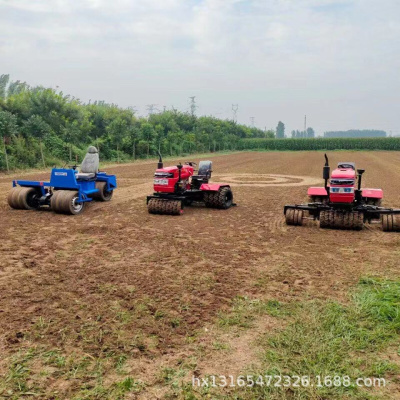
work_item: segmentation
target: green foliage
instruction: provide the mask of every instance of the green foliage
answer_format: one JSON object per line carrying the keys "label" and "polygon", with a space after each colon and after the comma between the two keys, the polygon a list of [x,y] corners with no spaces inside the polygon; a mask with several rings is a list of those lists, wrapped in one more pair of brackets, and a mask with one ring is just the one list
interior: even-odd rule
{"label": "green foliage", "polygon": [[386,137],[386,132],[381,130],[349,130],[345,131],[329,131],[324,133],[324,137],[327,138],[357,138],[378,137]]}
{"label": "green foliage", "polygon": [[[10,168],[34,167],[43,165],[64,164],[69,161],[82,160],[88,145],[95,145],[100,148],[101,160],[125,160],[155,156],[159,149],[165,155],[177,155],[201,152],[212,152],[226,150],[236,150],[240,139],[247,138],[273,137],[271,133],[241,125],[229,120],[222,120],[212,117],[198,117],[174,110],[151,115],[147,118],[137,117],[131,109],[125,109],[103,102],[84,104],[77,99],[52,89],[41,87],[31,87],[24,82],[9,82],[9,75],[0,75],[0,139],[5,138],[6,149]],[[4,145],[0,155],[0,170],[5,169]]]}
{"label": "green foliage", "polygon": [[238,150],[271,150],[286,151],[309,150],[400,150],[400,138],[361,138],[357,139],[353,138],[337,138],[327,139],[323,138],[297,139],[263,139],[258,138],[254,139],[240,139],[236,148]]}

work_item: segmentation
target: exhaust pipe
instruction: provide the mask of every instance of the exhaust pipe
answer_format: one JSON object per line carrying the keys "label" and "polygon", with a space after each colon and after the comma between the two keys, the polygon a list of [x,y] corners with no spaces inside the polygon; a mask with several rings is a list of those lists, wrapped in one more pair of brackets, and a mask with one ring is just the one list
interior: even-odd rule
{"label": "exhaust pipe", "polygon": [[157,164],[157,169],[162,169],[163,167],[163,163],[162,156],[160,152],[161,151],[158,151],[159,157],[158,166]]}
{"label": "exhaust pipe", "polygon": [[329,192],[328,181],[330,177],[330,168],[328,158],[326,154],[324,154],[325,160],[325,164],[323,168],[323,178],[325,182],[325,189],[328,195],[329,195]]}

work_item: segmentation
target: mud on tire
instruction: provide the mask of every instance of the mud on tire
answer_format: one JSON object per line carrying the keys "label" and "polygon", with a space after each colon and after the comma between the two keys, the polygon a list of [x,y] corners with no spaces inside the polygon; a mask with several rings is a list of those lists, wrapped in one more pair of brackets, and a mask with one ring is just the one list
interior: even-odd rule
{"label": "mud on tire", "polygon": [[55,191],[51,198],[51,207],[54,212],[63,214],[78,215],[84,210],[85,204],[84,202],[80,203],[77,202],[79,194],[77,191],[61,190],[57,190],[59,191]]}
{"label": "mud on tire", "polygon": [[152,214],[175,215],[179,215],[183,213],[182,206],[182,202],[178,200],[168,200],[153,198],[148,201],[148,212]]}
{"label": "mud on tire", "polygon": [[300,226],[303,224],[304,211],[302,210],[293,209],[289,209],[286,211],[285,220],[287,225]]}
{"label": "mud on tire", "polygon": [[93,194],[92,197],[95,200],[104,202],[109,201],[111,200],[113,195],[113,191],[108,191],[107,188],[107,183],[105,182],[96,182],[96,187],[99,191]]}
{"label": "mud on tire", "polygon": [[233,202],[233,193],[229,187],[223,187],[216,191],[208,191],[204,193],[204,200],[206,207],[212,208],[227,209],[231,207]]}
{"label": "mud on tire", "polygon": [[40,195],[36,189],[31,187],[22,187],[18,186],[13,188],[10,192],[8,196],[8,203],[10,207],[16,209],[20,209],[33,210],[39,208],[39,204],[38,199]]}

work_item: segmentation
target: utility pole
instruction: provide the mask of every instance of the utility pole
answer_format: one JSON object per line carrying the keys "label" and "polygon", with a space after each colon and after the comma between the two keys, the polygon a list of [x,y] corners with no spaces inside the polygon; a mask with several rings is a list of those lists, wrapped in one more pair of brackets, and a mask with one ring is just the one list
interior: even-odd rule
{"label": "utility pole", "polygon": [[232,104],[233,120],[236,124],[237,121],[237,118],[238,104]]}
{"label": "utility pole", "polygon": [[195,116],[196,111],[197,107],[195,99],[196,96],[192,96],[188,98],[192,99],[191,100],[190,107],[191,115],[194,116]]}
{"label": "utility pole", "polygon": [[251,126],[254,128],[255,121],[255,117],[253,116],[254,117],[250,117],[251,122]]}

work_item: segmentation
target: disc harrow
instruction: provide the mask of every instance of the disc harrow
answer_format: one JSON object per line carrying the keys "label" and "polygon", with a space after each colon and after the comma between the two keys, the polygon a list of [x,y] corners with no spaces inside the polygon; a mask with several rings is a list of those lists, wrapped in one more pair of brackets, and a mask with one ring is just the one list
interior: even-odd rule
{"label": "disc harrow", "polygon": [[400,215],[398,214],[383,214],[381,219],[382,225],[382,230],[388,232],[400,231]]}
{"label": "disc harrow", "polygon": [[177,200],[173,200],[163,199],[151,198],[148,203],[148,212],[152,214],[173,215],[179,215],[183,213],[182,205],[182,201]]}

